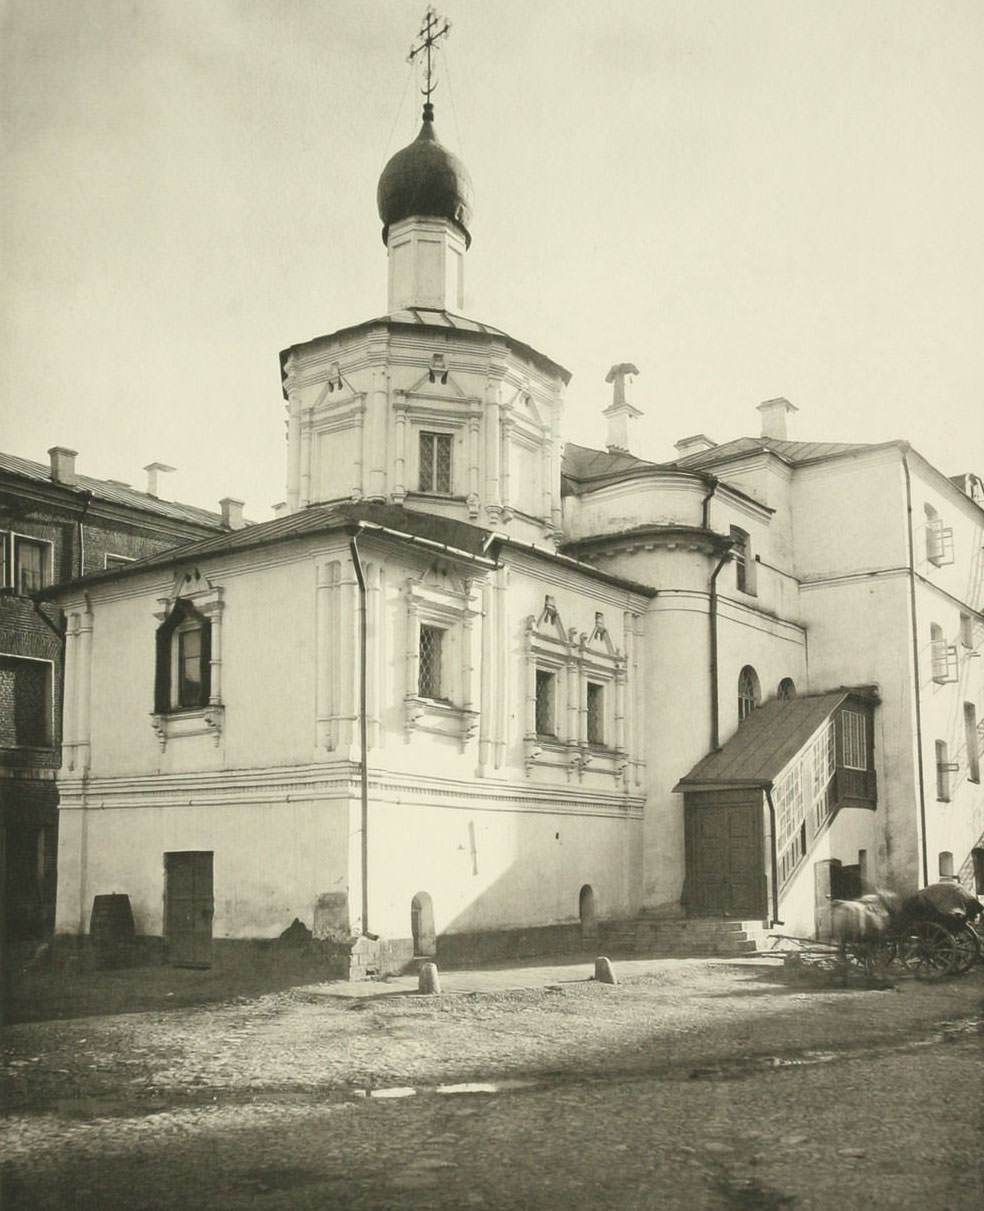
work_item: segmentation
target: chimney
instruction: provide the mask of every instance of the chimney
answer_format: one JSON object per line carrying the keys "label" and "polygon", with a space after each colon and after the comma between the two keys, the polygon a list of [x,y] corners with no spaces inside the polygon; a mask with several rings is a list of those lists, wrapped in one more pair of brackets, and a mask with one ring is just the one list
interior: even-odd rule
{"label": "chimney", "polygon": [[77,474],[75,464],[77,452],[69,448],[55,446],[48,450],[50,461],[50,477],[53,482],[69,486],[77,486]]}
{"label": "chimney", "polygon": [[621,363],[611,367],[606,377],[606,382],[613,384],[612,403],[602,414],[608,419],[607,449],[611,453],[629,451],[629,429],[631,420],[644,414],[632,405],[629,398],[634,377],[640,372],[632,363]]}
{"label": "chimney", "polygon": [[174,467],[158,462],[153,462],[143,468],[147,473],[147,494],[155,497],[159,497],[158,486],[158,477],[159,473],[167,473],[175,471]]}
{"label": "chimney", "polygon": [[787,417],[799,409],[783,396],[760,403],[756,408],[762,415],[761,428],[761,437],[777,440],[787,440]]}
{"label": "chimney", "polygon": [[232,530],[243,529],[246,523],[243,516],[244,502],[233,498],[227,497],[219,500],[224,528]]}
{"label": "chimney", "polygon": [[715,448],[717,443],[704,434],[696,434],[678,440],[674,445],[680,459]]}

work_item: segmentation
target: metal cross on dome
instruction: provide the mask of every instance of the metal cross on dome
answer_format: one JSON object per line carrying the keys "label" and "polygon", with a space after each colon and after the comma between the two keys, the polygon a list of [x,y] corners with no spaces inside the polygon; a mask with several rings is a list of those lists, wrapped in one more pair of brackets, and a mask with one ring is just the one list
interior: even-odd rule
{"label": "metal cross on dome", "polygon": [[418,35],[419,43],[412,44],[408,59],[411,64],[422,54],[426,55],[424,66],[425,85],[420,91],[425,97],[424,116],[425,120],[433,120],[433,107],[430,99],[437,86],[432,54],[439,40],[447,36],[451,28],[451,23],[446,19],[440,18],[432,6],[428,6]]}

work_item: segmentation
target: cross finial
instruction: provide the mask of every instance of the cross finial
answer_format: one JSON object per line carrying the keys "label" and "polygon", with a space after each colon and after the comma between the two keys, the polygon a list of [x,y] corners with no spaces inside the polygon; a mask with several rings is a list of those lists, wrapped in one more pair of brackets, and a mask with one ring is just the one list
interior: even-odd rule
{"label": "cross finial", "polygon": [[450,20],[440,18],[432,6],[428,6],[418,36],[419,42],[412,44],[408,58],[411,63],[420,55],[425,55],[424,66],[425,85],[420,90],[425,98],[423,117],[425,121],[433,121],[433,108],[431,97],[437,86],[432,53],[439,40],[447,36],[451,28]]}

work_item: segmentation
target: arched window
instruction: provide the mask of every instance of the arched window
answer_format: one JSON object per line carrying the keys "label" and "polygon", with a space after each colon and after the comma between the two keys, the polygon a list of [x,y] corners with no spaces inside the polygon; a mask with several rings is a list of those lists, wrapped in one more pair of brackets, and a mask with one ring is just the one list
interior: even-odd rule
{"label": "arched window", "polygon": [[738,708],[739,722],[743,721],[760,704],[761,698],[760,682],[756,671],[750,666],[744,666],[739,674],[738,687]]}
{"label": "arched window", "polygon": [[777,688],[777,698],[782,701],[789,701],[796,698],[796,689],[795,684],[791,678],[783,678],[780,682]]}
{"label": "arched window", "polygon": [[179,599],[157,632],[155,692],[155,711],[159,716],[177,711],[198,709],[208,705],[211,691],[211,622],[188,601]]}

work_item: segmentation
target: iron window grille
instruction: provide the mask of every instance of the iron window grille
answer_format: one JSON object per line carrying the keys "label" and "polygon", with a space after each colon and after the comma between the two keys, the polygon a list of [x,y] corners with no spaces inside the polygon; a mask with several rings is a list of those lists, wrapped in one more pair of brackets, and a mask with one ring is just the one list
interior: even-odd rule
{"label": "iron window grille", "polygon": [[420,436],[419,451],[419,490],[424,492],[450,495],[452,488],[452,435],[444,433],[422,432]]}
{"label": "iron window grille", "polygon": [[556,674],[543,669],[537,669],[535,684],[535,726],[537,735],[556,737]]}
{"label": "iron window grille", "polygon": [[419,655],[418,694],[422,697],[437,700],[444,699],[442,671],[443,664],[444,630],[423,624],[420,628]]}
{"label": "iron window grille", "polygon": [[586,724],[587,740],[589,744],[601,746],[605,744],[604,693],[604,686],[598,683],[588,682],[586,689]]}

